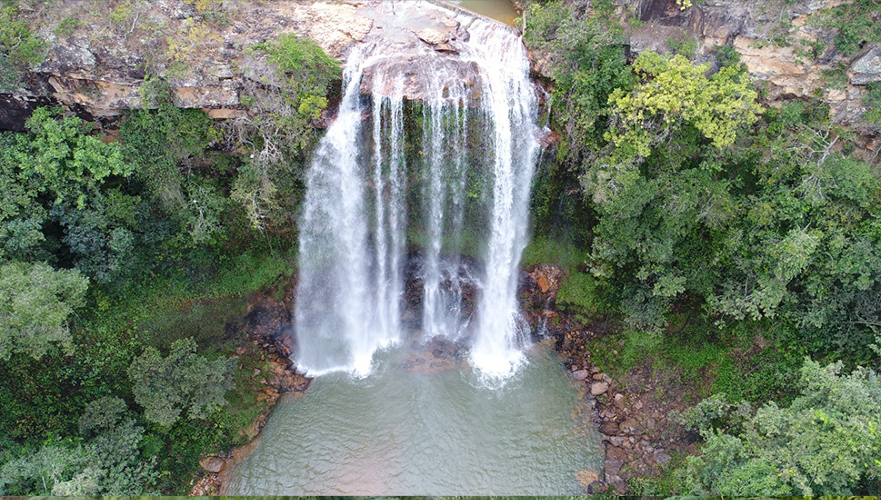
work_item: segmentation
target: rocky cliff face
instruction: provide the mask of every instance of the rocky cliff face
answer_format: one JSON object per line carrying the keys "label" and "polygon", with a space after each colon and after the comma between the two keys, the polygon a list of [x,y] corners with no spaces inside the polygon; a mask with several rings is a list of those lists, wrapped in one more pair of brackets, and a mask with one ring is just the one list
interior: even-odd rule
{"label": "rocky cliff face", "polygon": [[[344,61],[352,45],[376,37],[395,38],[395,45],[401,52],[400,64],[426,50],[455,55],[450,43],[469,34],[453,16],[456,6],[446,5],[449,15],[435,9],[417,8],[413,2],[317,1],[275,0],[130,0],[126,2],[94,2],[90,0],[61,0],[55,7],[24,13],[37,34],[48,42],[48,53],[44,62],[25,75],[24,84],[11,94],[0,94],[0,129],[20,129],[32,108],[49,103],[62,104],[90,118],[107,118],[141,106],[139,90],[147,74],[162,76],[175,91],[179,107],[205,109],[214,119],[232,118],[248,114],[245,104],[255,90],[273,84],[273,73],[259,53],[248,49],[288,32],[313,39],[331,56]],[[418,88],[406,89],[407,98],[420,98]]]}
{"label": "rocky cliff face", "polygon": [[[175,89],[180,107],[206,109],[215,119],[246,115],[247,90],[271,83],[265,61],[246,49],[287,32],[312,38],[333,57],[344,60],[351,45],[369,37],[410,35],[400,46],[416,52],[429,48],[442,52],[450,50],[450,41],[467,35],[467,29],[443,15],[421,13],[407,2],[264,0],[132,0],[125,2],[96,2],[89,0],[61,0],[50,7],[24,13],[49,47],[47,59],[26,76],[26,84],[11,94],[0,94],[0,128],[20,128],[32,108],[54,101],[93,117],[114,116],[141,105],[138,91],[147,73],[163,76]],[[835,121],[858,128],[864,135],[878,132],[861,121],[866,84],[881,80],[881,44],[869,44],[850,57],[835,51],[832,40],[836,33],[814,20],[845,0],[703,0],[682,11],[674,0],[619,0],[619,12],[628,19],[626,37],[634,54],[648,49],[669,53],[671,42],[694,44],[698,61],[715,61],[714,50],[723,44],[735,48],[770,102],[819,96],[830,103]],[[535,73],[542,74],[546,68],[536,54]],[[804,54],[810,45],[822,47],[817,55]],[[583,9],[590,9],[590,1],[572,0]],[[412,90],[407,97],[418,98],[418,91]]]}
{"label": "rocky cliff face", "polygon": [[25,109],[51,100],[97,118],[118,115],[124,110],[141,107],[139,89],[148,73],[164,77],[175,90],[179,107],[206,109],[213,118],[228,118],[244,113],[242,89],[263,83],[262,78],[271,73],[259,56],[246,49],[282,34],[291,33],[312,38],[331,56],[341,58],[350,44],[363,39],[372,27],[372,20],[357,14],[358,5],[346,2],[252,1],[229,2],[220,0],[136,0],[125,2],[93,2],[89,0],[64,0],[38,12],[24,12],[38,35],[47,40],[49,48],[45,61],[26,75],[25,85],[0,100],[0,128],[18,128]]}
{"label": "rocky cliff face", "polygon": [[[673,0],[640,0],[636,7],[643,25],[630,33],[631,48],[637,52],[648,49],[664,51],[667,39],[691,38],[698,43],[698,57],[711,60],[714,48],[723,45],[733,46],[740,55],[752,78],[763,84],[769,101],[821,96],[831,105],[834,120],[855,126],[865,110],[862,101],[866,84],[881,80],[881,46],[870,44],[851,57],[835,51],[833,39],[837,33],[817,21],[829,9],[846,2],[839,0],[805,0],[793,2],[744,0],[708,0],[681,11]],[[812,54],[812,47],[822,47]]]}

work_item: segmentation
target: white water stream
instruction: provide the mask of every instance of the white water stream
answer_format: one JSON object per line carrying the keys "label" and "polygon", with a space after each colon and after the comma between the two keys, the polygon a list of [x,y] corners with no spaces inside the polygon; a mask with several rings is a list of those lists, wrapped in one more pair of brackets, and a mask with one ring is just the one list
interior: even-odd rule
{"label": "white water stream", "polygon": [[[471,346],[470,363],[485,377],[502,379],[514,373],[524,359],[520,349],[526,329],[519,315],[516,294],[519,257],[527,242],[527,212],[530,184],[538,151],[537,100],[529,75],[528,57],[519,36],[508,26],[424,3],[420,8],[437,10],[454,17],[468,33],[449,42],[450,50],[439,53],[426,46],[403,50],[393,35],[357,46],[348,57],[344,77],[344,94],[337,118],[318,147],[308,174],[305,207],[300,223],[300,264],[295,317],[299,366],[313,375],[342,370],[365,376],[370,372],[375,353],[412,335],[401,322],[408,245],[419,244],[424,256],[422,270],[421,336],[463,339]],[[462,280],[476,291],[477,308],[465,314]],[[421,93],[421,104],[407,122],[405,95]],[[464,266],[459,256],[470,251],[479,266]],[[363,96],[362,87],[369,77],[371,94]]]}

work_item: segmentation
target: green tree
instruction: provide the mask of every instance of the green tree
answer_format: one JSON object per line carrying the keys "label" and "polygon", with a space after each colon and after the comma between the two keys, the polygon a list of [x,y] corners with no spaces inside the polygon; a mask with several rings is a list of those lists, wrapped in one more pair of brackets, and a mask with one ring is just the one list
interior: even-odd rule
{"label": "green tree", "polygon": [[44,41],[31,33],[27,23],[23,20],[17,19],[19,12],[15,6],[0,3],[0,91],[12,91],[19,85],[22,71],[30,66],[37,64],[43,60],[46,46]]}
{"label": "green tree", "polygon": [[[761,495],[849,495],[876,491],[881,485],[881,418],[877,410],[881,405],[881,379],[875,371],[859,367],[848,375],[841,374],[841,362],[824,367],[807,359],[801,371],[801,394],[789,407],[781,408],[770,402],[749,415],[742,411],[738,417],[721,426],[704,423],[700,428],[706,440],[700,456],[689,457],[685,473],[691,494],[744,496]],[[713,402],[717,418],[730,410]]]}
{"label": "green tree", "polygon": [[128,115],[120,128],[120,135],[128,155],[138,167],[135,176],[147,188],[145,194],[151,198],[153,204],[184,229],[184,237],[190,240],[181,242],[183,246],[217,241],[223,234],[225,229],[221,218],[228,201],[223,195],[223,172],[214,171],[218,158],[213,158],[214,162],[205,161],[209,146],[221,138],[211,119],[200,109],[181,109],[175,106],[173,92],[166,83],[155,78],[148,78],[141,89],[143,108]]}
{"label": "green tree", "polygon": [[76,308],[83,306],[89,280],[75,270],[55,270],[43,263],[29,264],[16,262],[0,266],[0,359],[8,360],[13,353],[24,353],[39,359],[54,345],[59,345],[68,352],[72,347],[68,320]]}
{"label": "green tree", "polygon": [[106,144],[91,134],[92,126],[75,117],[60,116],[57,109],[39,108],[27,122],[27,132],[23,134],[3,134],[0,142],[0,187],[7,194],[0,203],[0,256],[22,260],[45,260],[64,265],[74,264],[89,277],[104,282],[109,280],[134,248],[138,212],[143,210],[140,198],[127,193],[122,181],[133,173],[134,165],[124,160],[122,151],[118,144]]}
{"label": "green tree", "polygon": [[0,493],[23,495],[81,496],[108,495],[116,496],[147,495],[157,494],[155,484],[158,477],[153,460],[142,460],[140,448],[143,436],[143,428],[135,424],[134,420],[129,419],[111,428],[106,429],[86,444],[76,443],[48,443],[35,452],[24,451],[21,456],[6,463],[0,469]]}
{"label": "green tree", "polygon": [[560,0],[545,3],[532,3],[525,14],[528,24],[525,28],[525,41],[529,48],[541,54],[553,81],[551,109],[554,128],[563,134],[563,144],[558,149],[561,158],[572,166],[579,165],[585,156],[602,146],[602,137],[610,114],[609,95],[619,88],[629,91],[633,84],[632,72],[625,59],[623,30],[615,16],[615,3],[607,0],[593,2],[591,8],[580,11]]}
{"label": "green tree", "polygon": [[675,137],[675,132],[685,124],[693,126],[718,149],[733,145],[738,130],[757,121],[761,106],[756,103],[757,93],[751,89],[749,80],[740,67],[724,66],[709,79],[705,74],[709,69],[709,64],[695,65],[679,54],[669,58],[650,51],[640,54],[633,64],[633,69],[644,81],[631,92],[617,88],[609,97],[615,109],[613,127],[605,137],[616,146],[612,161],[631,161],[649,156],[652,146]]}
{"label": "green tree", "polygon": [[225,404],[224,394],[233,387],[232,372],[234,365],[229,359],[209,360],[196,354],[196,343],[191,337],[173,342],[168,356],[163,358],[157,349],[149,346],[139,357],[134,360],[128,372],[136,402],[144,408],[145,418],[164,426],[169,426],[176,422],[185,410],[190,419],[202,419]]}

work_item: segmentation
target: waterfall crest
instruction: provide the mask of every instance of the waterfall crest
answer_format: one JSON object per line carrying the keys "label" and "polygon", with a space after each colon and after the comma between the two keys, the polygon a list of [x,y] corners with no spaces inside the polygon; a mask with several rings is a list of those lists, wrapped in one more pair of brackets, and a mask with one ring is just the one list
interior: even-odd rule
{"label": "waterfall crest", "polygon": [[[427,3],[408,2],[406,8],[436,12],[459,24],[444,50],[405,42],[407,12],[393,12],[380,40],[363,42],[347,57],[340,110],[315,152],[306,178],[306,197],[300,222],[299,271],[295,318],[299,365],[313,375],[341,369],[367,375],[375,351],[414,336],[466,339],[471,346],[470,363],[484,375],[500,379],[514,372],[523,359],[519,346],[527,330],[518,311],[516,292],[520,254],[526,245],[529,189],[538,152],[537,102],[525,49],[518,35],[505,25]],[[406,324],[402,321],[408,249],[420,248],[421,317]]]}

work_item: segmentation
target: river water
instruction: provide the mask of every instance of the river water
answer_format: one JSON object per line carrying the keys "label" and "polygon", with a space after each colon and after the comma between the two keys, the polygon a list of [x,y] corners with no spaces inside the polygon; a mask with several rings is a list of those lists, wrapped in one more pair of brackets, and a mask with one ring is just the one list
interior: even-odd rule
{"label": "river water", "polygon": [[257,449],[231,472],[223,494],[234,495],[561,495],[584,494],[574,475],[578,470],[602,467],[599,436],[572,382],[553,353],[541,344],[527,351],[528,362],[500,388],[486,388],[466,364],[450,369],[426,372],[402,368],[407,351],[401,347],[380,353],[375,370],[367,378],[354,378],[339,372],[318,377],[303,397],[281,400],[264,428]]}

